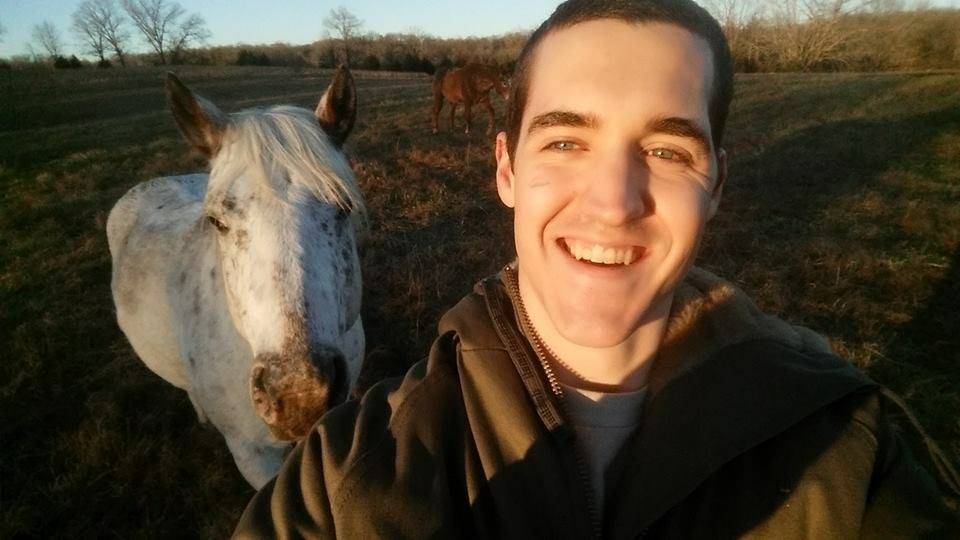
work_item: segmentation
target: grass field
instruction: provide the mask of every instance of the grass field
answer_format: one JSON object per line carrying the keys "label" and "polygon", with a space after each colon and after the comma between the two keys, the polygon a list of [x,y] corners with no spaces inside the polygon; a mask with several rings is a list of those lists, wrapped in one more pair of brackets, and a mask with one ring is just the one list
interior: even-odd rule
{"label": "grass field", "polygon": [[[104,230],[108,209],[130,186],[152,177],[203,169],[204,162],[187,151],[163,102],[161,70],[117,70],[62,73],[0,72],[0,363],[0,537],[223,537],[230,531],[251,493],[216,430],[198,424],[186,394],[164,383],[140,363],[116,326],[109,287],[110,263]],[[960,148],[960,73],[891,74],[753,75],[740,77],[728,132],[731,174],[721,211],[708,234],[700,263],[743,287],[764,310],[825,333],[842,354],[903,395],[953,460],[960,458]],[[475,280],[495,271],[512,258],[511,215],[499,205],[494,188],[491,139],[482,135],[487,119],[481,114],[474,134],[429,131],[429,79],[422,75],[359,74],[360,112],[349,149],[371,212],[371,226],[361,245],[365,289],[363,310],[369,354],[364,384],[399,372],[426,353],[439,315],[469,290]],[[228,111],[283,102],[312,107],[329,80],[330,72],[276,68],[183,68],[180,77]]]}

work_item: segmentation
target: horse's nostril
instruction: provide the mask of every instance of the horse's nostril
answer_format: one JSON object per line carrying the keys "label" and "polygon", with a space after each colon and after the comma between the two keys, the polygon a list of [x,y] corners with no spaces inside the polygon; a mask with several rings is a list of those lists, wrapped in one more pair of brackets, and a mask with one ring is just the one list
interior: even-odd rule
{"label": "horse's nostril", "polygon": [[265,367],[261,364],[257,364],[252,368],[250,377],[251,383],[251,387],[256,390],[265,391],[264,378],[265,371]]}
{"label": "horse's nostril", "polygon": [[336,348],[323,346],[312,350],[310,356],[311,362],[316,369],[321,379],[325,381],[328,386],[330,398],[333,404],[337,404],[345,399],[346,385],[346,364],[345,359],[341,351]]}
{"label": "horse's nostril", "polygon": [[331,407],[345,400],[349,389],[344,356],[338,348],[329,346],[319,346],[311,349],[307,355],[288,355],[264,353],[258,355],[250,372],[250,392],[254,407],[272,433],[280,440],[294,440],[304,436],[318,419]]}

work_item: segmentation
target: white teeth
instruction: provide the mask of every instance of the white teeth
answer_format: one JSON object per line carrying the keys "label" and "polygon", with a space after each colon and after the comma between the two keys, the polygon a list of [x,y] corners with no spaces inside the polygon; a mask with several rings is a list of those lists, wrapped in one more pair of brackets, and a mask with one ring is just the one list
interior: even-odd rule
{"label": "white teeth", "polygon": [[599,244],[595,244],[590,252],[589,261],[601,263],[603,262],[603,254],[604,250]]}
{"label": "white teeth", "polygon": [[606,248],[603,253],[603,264],[613,264],[616,259],[616,250],[613,248]]}
{"label": "white teeth", "polygon": [[577,260],[586,260],[591,262],[610,265],[615,264],[630,265],[635,259],[635,248],[632,246],[623,248],[605,247],[595,243],[592,247],[581,244],[576,241],[567,239],[565,242],[568,250],[573,257]]}

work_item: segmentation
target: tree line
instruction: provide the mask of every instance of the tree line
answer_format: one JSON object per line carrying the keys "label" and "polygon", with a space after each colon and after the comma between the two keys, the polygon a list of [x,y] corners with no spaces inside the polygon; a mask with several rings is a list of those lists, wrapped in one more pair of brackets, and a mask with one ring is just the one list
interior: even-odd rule
{"label": "tree line", "polygon": [[870,71],[960,68],[960,9],[932,9],[924,0],[918,0],[913,9],[906,9],[905,0],[769,0],[762,2],[747,0],[708,0],[708,5],[721,23],[729,42],[737,71],[745,72],[792,71]]}
{"label": "tree line", "polygon": [[[95,57],[98,67],[110,67],[113,60],[124,67],[132,55],[142,64],[149,57],[152,64],[185,63],[185,52],[191,47],[202,44],[211,35],[202,16],[188,12],[175,0],[83,0],[72,14],[70,31],[81,45],[80,54]],[[26,59],[14,59],[24,63],[50,63],[56,67],[80,67],[84,65],[74,53],[67,59],[65,41],[59,29],[48,20],[33,26],[31,33],[31,42],[27,44],[29,54]],[[153,53],[133,55],[129,53],[133,37],[131,30],[152,49]]]}
{"label": "tree line", "polygon": [[[529,33],[519,32],[490,37],[440,38],[418,31],[384,34],[363,31],[363,22],[343,7],[332,9],[322,23],[329,37],[304,46],[281,43],[262,45],[200,46],[210,35],[201,16],[187,12],[173,0],[84,0],[73,15],[73,29],[85,45],[84,53],[96,58],[99,65],[136,64],[260,65],[331,68],[344,63],[355,69],[433,73],[437,68],[477,61],[498,66],[502,71],[510,71]],[[866,71],[942,69],[960,69],[960,10],[919,7],[907,10],[901,0],[707,0],[707,6],[721,22],[730,44],[737,72],[794,71]],[[34,40],[50,59],[63,59],[63,46],[51,24],[44,23],[34,28]],[[130,54],[131,30],[138,32],[153,51],[149,53]]]}

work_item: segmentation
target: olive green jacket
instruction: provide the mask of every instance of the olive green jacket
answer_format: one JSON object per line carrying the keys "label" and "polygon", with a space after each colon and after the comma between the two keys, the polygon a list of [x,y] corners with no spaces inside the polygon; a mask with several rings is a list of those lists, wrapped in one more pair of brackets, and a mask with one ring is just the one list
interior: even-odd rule
{"label": "olive green jacket", "polygon": [[485,281],[445,315],[428,358],[412,367],[405,378],[376,384],[359,402],[347,402],[328,413],[293,451],[280,472],[249,504],[234,535],[241,538],[427,538],[739,538],[960,537],[955,501],[942,495],[933,478],[917,465],[884,411],[889,407],[877,385],[852,366],[831,354],[823,337],[760,313],[745,296],[710,274],[694,269],[678,291],[665,340],[652,371],[640,427],[625,445],[606,474],[603,523],[596,518],[586,465],[564,411],[564,398],[545,360],[524,335],[525,315],[516,297],[515,273],[509,270]]}

